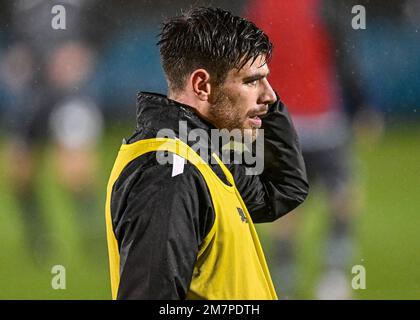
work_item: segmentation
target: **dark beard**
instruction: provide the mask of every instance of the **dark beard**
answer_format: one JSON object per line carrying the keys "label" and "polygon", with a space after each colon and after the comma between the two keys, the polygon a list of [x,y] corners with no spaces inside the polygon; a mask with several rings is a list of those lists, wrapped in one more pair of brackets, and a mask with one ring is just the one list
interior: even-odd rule
{"label": "dark beard", "polygon": [[256,139],[257,132],[256,128],[251,128],[253,129],[243,127],[243,121],[246,119],[240,119],[237,115],[236,110],[232,107],[234,104],[230,97],[226,94],[225,94],[223,90],[218,88],[215,93],[212,105],[209,112],[212,118],[212,122],[215,127],[219,129],[226,129],[230,131],[235,129],[239,129],[243,135],[252,135],[252,141]]}
{"label": "dark beard", "polygon": [[210,109],[209,112],[212,118],[213,124],[219,129],[226,129],[230,131],[234,129],[242,129],[241,123],[237,116],[235,111],[232,107],[233,104],[229,97],[224,93],[222,89],[216,89],[214,100]]}

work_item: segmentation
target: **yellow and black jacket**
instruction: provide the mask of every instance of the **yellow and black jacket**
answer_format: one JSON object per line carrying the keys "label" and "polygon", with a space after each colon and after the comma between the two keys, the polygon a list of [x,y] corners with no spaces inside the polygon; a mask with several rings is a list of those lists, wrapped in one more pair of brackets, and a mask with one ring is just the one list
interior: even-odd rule
{"label": "yellow and black jacket", "polygon": [[[135,133],[120,149],[108,185],[106,207],[107,234],[110,264],[112,296],[118,299],[277,299],[264,256],[253,223],[273,221],[290,211],[304,201],[308,191],[305,168],[295,131],[286,109],[280,100],[270,106],[268,114],[263,118],[264,139],[264,172],[260,175],[245,175],[245,164],[223,164],[209,141],[208,154],[216,160],[206,162],[190,148],[191,142],[179,140],[179,121],[187,122],[187,130],[202,129],[209,133],[214,127],[197,116],[190,107],[168,99],[164,96],[150,93],[140,93],[138,97],[137,126]],[[181,174],[173,175],[173,164],[160,164],[157,160],[156,150],[164,150],[187,160]],[[164,128],[173,130],[177,136],[173,138],[156,138],[159,130]]]}

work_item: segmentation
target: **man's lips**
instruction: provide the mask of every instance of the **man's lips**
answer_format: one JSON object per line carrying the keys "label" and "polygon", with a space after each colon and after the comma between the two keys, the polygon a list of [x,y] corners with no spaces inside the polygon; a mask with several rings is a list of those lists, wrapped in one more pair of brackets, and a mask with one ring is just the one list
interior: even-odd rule
{"label": "man's lips", "polygon": [[262,120],[257,116],[253,117],[250,117],[248,118],[250,123],[251,123],[252,127],[255,127],[260,128],[262,124]]}
{"label": "man's lips", "polygon": [[265,105],[252,111],[248,113],[248,115],[250,118],[257,117],[255,116],[259,117],[264,116],[268,111],[268,106]]}
{"label": "man's lips", "polygon": [[265,115],[266,113],[267,115],[268,110],[267,106],[264,106],[262,110],[255,111],[249,114],[248,118],[251,123],[253,127],[261,127],[262,123],[262,121],[260,117]]}

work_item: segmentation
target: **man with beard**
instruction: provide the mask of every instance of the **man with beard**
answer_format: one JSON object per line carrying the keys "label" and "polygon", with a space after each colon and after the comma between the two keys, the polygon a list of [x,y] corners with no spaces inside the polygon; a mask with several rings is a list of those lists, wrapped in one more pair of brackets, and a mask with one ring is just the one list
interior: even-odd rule
{"label": "man with beard", "polygon": [[[267,64],[272,52],[272,44],[266,35],[252,23],[221,9],[198,8],[164,22],[159,42],[161,58],[168,84],[168,96],[142,92],[138,94],[137,127],[133,135],[122,145],[112,171],[107,190],[106,216],[112,295],[114,299],[278,299],[276,294],[258,237],[253,223],[271,222],[286,214],[304,201],[308,191],[305,168],[295,131],[285,106],[281,103],[267,80],[269,72]],[[258,155],[264,160],[264,170],[260,175],[250,174],[246,163],[224,163],[219,159],[215,141],[207,141],[209,160],[193,151],[191,141],[183,141],[178,129],[181,122],[185,122],[188,132],[200,130],[207,133],[215,129],[240,130],[243,136],[255,140],[258,133],[263,132],[264,154]],[[163,151],[173,157],[171,163],[162,164],[158,155]],[[158,137],[162,129],[171,130],[176,136],[167,138]]]}

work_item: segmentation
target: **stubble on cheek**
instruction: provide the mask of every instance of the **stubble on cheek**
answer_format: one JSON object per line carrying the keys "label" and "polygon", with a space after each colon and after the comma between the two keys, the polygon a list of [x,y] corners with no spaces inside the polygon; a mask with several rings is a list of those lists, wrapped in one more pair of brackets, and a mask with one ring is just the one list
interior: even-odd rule
{"label": "stubble on cheek", "polygon": [[235,108],[235,101],[234,101],[222,92],[221,91],[215,99],[214,105],[211,107],[210,113],[213,119],[213,124],[219,129],[227,129],[230,133],[234,130],[240,130],[243,139],[251,142],[255,141],[258,134],[258,128],[253,126],[247,122],[248,118],[247,114],[241,114],[237,108]]}
{"label": "stubble on cheek", "polygon": [[213,105],[211,106],[210,113],[213,119],[215,126],[219,129],[226,129],[230,131],[234,129],[242,129],[243,123],[242,125],[241,117],[238,113],[234,106],[234,101],[220,89],[216,94]]}

